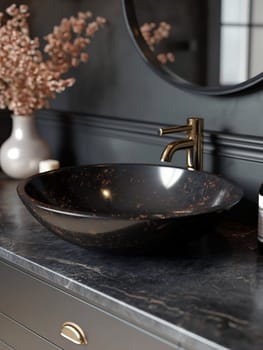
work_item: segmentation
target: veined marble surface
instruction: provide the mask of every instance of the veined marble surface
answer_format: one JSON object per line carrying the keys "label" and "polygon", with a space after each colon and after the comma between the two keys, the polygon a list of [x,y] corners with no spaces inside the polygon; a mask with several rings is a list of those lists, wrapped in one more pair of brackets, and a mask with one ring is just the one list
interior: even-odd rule
{"label": "veined marble surface", "polygon": [[263,348],[263,259],[257,251],[256,234],[256,209],[252,208],[251,213],[245,212],[237,207],[228,213],[216,231],[204,236],[187,246],[145,254],[124,254],[93,250],[77,246],[58,237],[41,226],[28,212],[16,194],[17,182],[2,177],[0,181],[0,257],[2,261],[10,263],[50,283],[153,333],[175,344],[180,344],[187,349],[219,349],[254,350]]}

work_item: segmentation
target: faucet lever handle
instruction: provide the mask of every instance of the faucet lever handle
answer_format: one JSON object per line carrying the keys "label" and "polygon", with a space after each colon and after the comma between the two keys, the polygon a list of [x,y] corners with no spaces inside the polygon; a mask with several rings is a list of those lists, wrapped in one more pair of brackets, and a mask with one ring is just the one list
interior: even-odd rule
{"label": "faucet lever handle", "polygon": [[183,126],[174,126],[170,127],[162,128],[159,129],[159,135],[162,136],[168,134],[176,133],[181,132],[185,132],[190,131],[192,127],[190,125],[187,125]]}

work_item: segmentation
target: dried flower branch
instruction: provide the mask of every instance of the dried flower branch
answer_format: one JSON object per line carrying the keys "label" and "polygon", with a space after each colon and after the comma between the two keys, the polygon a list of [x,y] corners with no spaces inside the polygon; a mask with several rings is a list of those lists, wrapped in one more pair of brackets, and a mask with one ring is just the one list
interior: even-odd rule
{"label": "dried flower branch", "polygon": [[25,115],[30,115],[35,111],[49,106],[49,99],[55,98],[56,94],[61,92],[75,83],[75,78],[63,78],[64,74],[68,72],[70,68],[78,66],[82,62],[88,62],[88,53],[84,51],[90,43],[96,32],[106,24],[106,19],[102,17],[98,17],[92,21],[92,12],[79,12],[76,17],[63,18],[58,26],[54,27],[53,32],[43,38],[47,42],[42,53],[40,47],[40,40],[36,37],[31,39],[28,22],[29,13],[27,5],[22,5],[18,6],[14,4],[6,9],[6,13],[9,17],[5,19],[5,13],[0,13],[0,106],[1,110],[7,108],[16,114]]}
{"label": "dried flower branch", "polygon": [[[161,21],[158,26],[156,23],[152,22],[148,23],[148,22],[144,23],[140,28],[141,33],[144,39],[152,51],[155,51],[157,45],[161,43],[163,40],[168,38],[170,34],[171,29],[171,25],[163,21]],[[162,64],[166,64],[168,62],[174,62],[175,57],[173,53],[169,52],[167,53],[161,53],[157,54],[157,58]]]}

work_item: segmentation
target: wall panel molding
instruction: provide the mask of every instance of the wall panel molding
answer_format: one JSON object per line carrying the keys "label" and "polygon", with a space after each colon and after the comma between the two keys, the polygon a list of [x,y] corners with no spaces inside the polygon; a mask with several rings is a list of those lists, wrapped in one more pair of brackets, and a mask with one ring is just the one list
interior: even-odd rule
{"label": "wall panel molding", "polygon": [[[132,142],[137,142],[144,144],[163,145],[174,140],[183,138],[183,135],[173,135],[161,137],[158,134],[159,127],[168,126],[157,123],[111,117],[106,116],[92,115],[47,110],[39,112],[39,123],[48,126],[49,124],[52,129],[70,125],[70,127],[74,129],[76,133],[83,133],[96,135],[107,137],[107,135],[111,137],[122,139]],[[263,162],[263,137],[258,137],[251,135],[244,135],[229,133],[218,132],[211,130],[204,131],[204,153],[208,155],[238,159],[251,162]]]}

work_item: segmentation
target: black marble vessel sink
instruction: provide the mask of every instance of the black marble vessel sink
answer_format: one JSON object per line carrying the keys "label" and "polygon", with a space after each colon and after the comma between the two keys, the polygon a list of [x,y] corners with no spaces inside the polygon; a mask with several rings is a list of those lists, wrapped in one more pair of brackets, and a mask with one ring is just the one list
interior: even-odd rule
{"label": "black marble vessel sink", "polygon": [[31,213],[40,223],[63,238],[82,246],[107,248],[143,246],[147,247],[154,243],[158,246],[162,244],[171,244],[171,237],[174,244],[196,237],[207,229],[211,230],[210,224],[214,225],[219,213],[229,209],[237,203],[242,197],[242,190],[221,177],[204,172],[194,171],[168,166],[140,164],[104,164],[98,165],[76,166],[39,174],[20,182],[17,189],[20,198]]}

